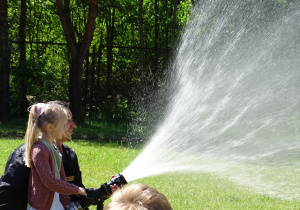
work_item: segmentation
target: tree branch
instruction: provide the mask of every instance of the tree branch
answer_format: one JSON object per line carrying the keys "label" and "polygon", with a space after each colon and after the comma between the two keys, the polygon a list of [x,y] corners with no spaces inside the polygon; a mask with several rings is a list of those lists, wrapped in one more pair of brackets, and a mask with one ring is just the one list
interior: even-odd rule
{"label": "tree branch", "polygon": [[69,50],[72,55],[76,55],[77,53],[77,46],[75,36],[73,29],[71,20],[70,15],[70,13],[69,0],[65,0],[63,5],[61,0],[56,0],[56,4],[58,15],[60,19],[64,33]]}
{"label": "tree branch", "polygon": [[95,27],[95,23],[97,15],[98,0],[90,0],[88,15],[87,22],[86,24],[84,37],[82,41],[82,43],[80,47],[80,52],[79,52],[81,56],[85,56],[89,48],[93,38]]}

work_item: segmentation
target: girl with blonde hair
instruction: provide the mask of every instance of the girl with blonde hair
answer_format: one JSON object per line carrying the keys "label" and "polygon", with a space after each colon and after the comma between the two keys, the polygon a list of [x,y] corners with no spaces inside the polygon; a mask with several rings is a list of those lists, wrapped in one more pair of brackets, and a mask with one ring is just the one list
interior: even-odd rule
{"label": "girl with blonde hair", "polygon": [[60,144],[56,144],[55,139],[61,139],[64,132],[64,127],[68,119],[68,113],[63,107],[57,104],[51,104],[39,103],[30,107],[29,113],[28,124],[25,136],[25,145],[26,149],[25,154],[25,165],[31,168],[30,173],[28,195],[29,210],[37,209],[49,209],[53,210],[55,209],[62,210],[66,208],[69,203],[69,195],[73,194],[86,195],[84,188],[82,188],[67,182],[62,163],[62,152]]}

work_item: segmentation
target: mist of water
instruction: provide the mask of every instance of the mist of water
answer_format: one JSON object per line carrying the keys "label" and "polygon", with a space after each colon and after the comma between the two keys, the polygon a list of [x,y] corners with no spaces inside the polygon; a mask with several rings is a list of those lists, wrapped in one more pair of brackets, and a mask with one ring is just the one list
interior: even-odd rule
{"label": "mist of water", "polygon": [[125,169],[123,173],[127,181],[169,172],[190,172],[199,171],[210,172],[229,179],[252,189],[257,192],[290,199],[295,198],[300,200],[300,63],[300,10],[299,3],[282,7],[281,1],[241,1],[211,0],[201,2],[194,8],[191,20],[187,25],[171,67],[170,85],[167,86],[166,96],[171,97],[169,105],[162,122],[157,126],[157,130],[139,156]]}

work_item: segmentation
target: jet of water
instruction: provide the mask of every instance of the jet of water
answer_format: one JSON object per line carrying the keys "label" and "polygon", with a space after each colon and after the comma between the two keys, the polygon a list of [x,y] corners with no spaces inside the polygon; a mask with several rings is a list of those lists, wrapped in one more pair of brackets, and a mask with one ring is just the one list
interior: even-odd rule
{"label": "jet of water", "polygon": [[166,96],[171,95],[171,99],[163,121],[158,125],[157,130],[139,156],[122,172],[128,181],[148,176],[171,172],[203,171],[212,172],[244,185],[258,192],[285,198],[295,198],[300,199],[300,143],[299,139],[300,129],[300,35],[300,4],[296,2],[290,3],[275,1],[255,1],[209,0],[200,2],[195,7],[191,18],[182,37],[172,66],[170,79],[171,81],[167,88]]}

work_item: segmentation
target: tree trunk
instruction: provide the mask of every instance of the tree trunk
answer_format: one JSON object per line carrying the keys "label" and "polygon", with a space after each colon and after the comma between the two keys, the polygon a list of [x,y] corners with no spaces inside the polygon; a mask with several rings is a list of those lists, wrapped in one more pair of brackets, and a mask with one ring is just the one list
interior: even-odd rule
{"label": "tree trunk", "polygon": [[20,113],[23,117],[24,116],[28,115],[27,110],[29,105],[27,99],[26,94],[27,96],[26,77],[27,73],[26,58],[26,43],[25,45],[26,37],[26,15],[27,9],[26,0],[21,0],[21,10],[20,17],[19,36],[19,50],[20,54],[19,59],[19,66],[21,74],[24,79],[20,80],[20,90],[21,92],[19,104],[20,106]]}
{"label": "tree trunk", "polygon": [[90,87],[89,104],[89,116],[95,117],[94,116],[95,113],[94,108],[95,103],[94,100],[94,94],[96,90],[95,89],[95,71],[96,49],[94,44],[93,48],[92,59],[91,68],[90,73],[91,71],[90,78]]}
{"label": "tree trunk", "polygon": [[[165,38],[166,36],[165,41],[166,55],[167,53],[166,57],[168,58],[169,57],[168,53],[170,52],[168,51],[169,45],[169,28],[168,24],[166,24],[165,31]],[[168,2],[168,0],[165,0],[165,5],[166,17],[169,17]]]}
{"label": "tree trunk", "polygon": [[85,71],[85,86],[83,96],[84,94],[84,105],[85,103],[84,109],[84,113],[88,112],[87,111],[87,106],[85,105],[89,104],[89,85],[90,77],[89,75],[90,71],[89,54],[89,50],[86,56]]}
{"label": "tree trunk", "polygon": [[77,56],[79,57],[72,57],[69,78],[69,90],[70,104],[70,108],[72,112],[74,120],[79,123],[83,122],[84,118],[83,119],[84,112],[82,103],[81,98],[81,82],[82,66],[84,58],[85,57],[81,57]]}
{"label": "tree trunk", "polygon": [[154,6],[155,14],[155,30],[154,47],[154,71],[153,69],[154,78],[153,76],[154,82],[154,89],[157,89],[158,81],[157,82],[158,78],[157,74],[158,68],[158,35],[159,31],[158,24],[158,0],[155,0]]}
{"label": "tree trunk", "polygon": [[81,78],[82,74],[83,62],[84,58],[85,58],[93,38],[95,26],[95,21],[97,16],[97,12],[98,0],[89,0],[89,8],[87,21],[85,25],[85,32],[82,41],[78,41],[78,43],[76,43],[74,28],[71,21],[70,10],[70,0],[64,0],[64,4],[61,0],[56,0],[56,4],[57,10],[62,26],[67,43],[71,56],[71,62],[69,78],[69,88],[70,106],[73,116],[74,120],[79,123],[84,122],[84,111],[82,102],[81,91]]}
{"label": "tree trunk", "polygon": [[[100,39],[101,41],[100,40],[100,45],[98,50],[98,54],[97,69],[96,73],[97,77],[96,86],[96,97],[95,102],[96,107],[100,107],[100,102],[103,97],[103,94],[101,92],[101,67],[102,53],[102,49],[101,47],[102,43],[102,39]],[[98,113],[98,109],[96,108],[95,112],[96,116]],[[102,36],[102,33],[101,34]]]}
{"label": "tree trunk", "polygon": [[0,0],[0,102],[0,121],[4,122],[8,121],[10,117],[9,98],[9,82],[10,62],[10,56],[8,40],[8,19],[7,15],[8,7],[7,0]]}
{"label": "tree trunk", "polygon": [[173,21],[172,27],[173,25],[172,29],[171,38],[171,46],[173,52],[175,48],[176,48],[175,43],[176,34],[175,33],[177,26],[176,28],[177,24],[177,8],[178,0],[173,0],[174,4],[173,11],[173,19],[172,23]]}
{"label": "tree trunk", "polygon": [[[113,9],[112,14],[109,14],[108,19],[106,23],[107,29],[107,80],[106,82],[107,90],[110,91],[112,86],[111,82],[113,61],[113,48],[114,32],[114,28],[115,12],[115,8],[113,5]],[[108,94],[108,95],[112,93],[109,92]]]}
{"label": "tree trunk", "polygon": [[139,51],[139,55],[138,66],[140,73],[140,80],[141,96],[144,97],[145,97],[145,90],[144,73],[144,62],[145,58],[144,41],[143,24],[143,0],[139,0],[139,9],[138,13],[139,27],[139,47],[140,47]]}

